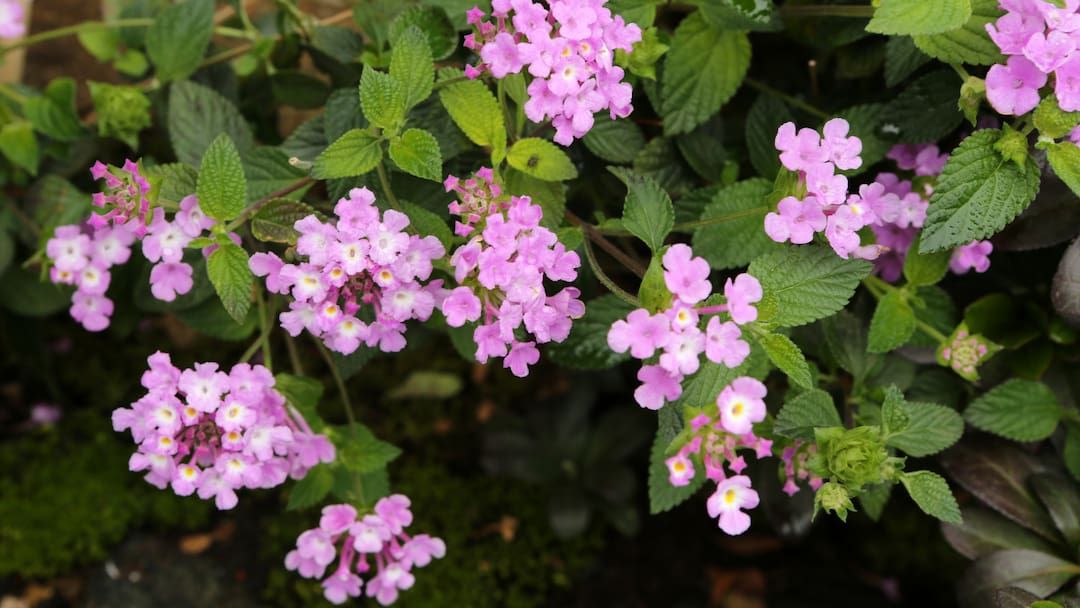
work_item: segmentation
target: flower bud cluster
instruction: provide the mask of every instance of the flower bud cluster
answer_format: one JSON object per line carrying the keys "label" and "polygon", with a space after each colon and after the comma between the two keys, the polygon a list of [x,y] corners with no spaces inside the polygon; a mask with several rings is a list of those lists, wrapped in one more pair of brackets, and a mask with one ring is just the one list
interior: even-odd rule
{"label": "flower bud cluster", "polygon": [[[655,362],[641,367],[636,377],[643,383],[635,392],[635,398],[642,407],[655,410],[682,395],[682,382],[686,375],[695,373],[700,365],[700,356],[703,352],[708,360],[732,368],[738,367],[750,353],[749,344],[743,340],[739,326],[757,320],[757,310],[752,304],[762,299],[762,289],[757,279],[745,273],[727,281],[724,288],[725,304],[713,306],[697,306],[709,298],[712,288],[709,265],[702,257],[694,257],[690,246],[675,243],[662,257],[665,285],[672,294],[670,306],[653,314],[643,308],[632,311],[625,320],[618,320],[610,328],[607,338],[609,348],[618,353],[630,351],[631,357],[645,361],[661,353]],[[703,332],[700,325],[706,315],[717,315],[710,318]],[[722,322],[717,313],[726,312],[731,319]]]}
{"label": "flower bud cluster", "polygon": [[631,52],[634,43],[641,41],[642,31],[635,23],[626,24],[621,17],[604,7],[606,0],[554,0],[546,5],[525,0],[493,0],[491,10],[496,22],[483,21],[485,13],[476,7],[468,12],[468,22],[476,27],[476,32],[465,37],[464,45],[479,53],[482,62],[478,67],[468,66],[465,74],[474,78],[487,69],[496,79],[520,72],[525,66],[534,78],[526,90],[530,97],[523,107],[529,119],[539,124],[549,117],[556,130],[554,141],[566,146],[585,135],[593,125],[595,112],[608,109],[612,119],[628,116],[632,110],[632,87],[623,81],[624,71],[613,64],[615,49]]}
{"label": "flower bud cluster", "polygon": [[[433,558],[443,558],[447,549],[441,539],[424,534],[411,536],[403,530],[413,521],[409,499],[400,493],[380,499],[376,504],[374,512],[361,517],[353,506],[345,504],[332,505],[323,508],[319,526],[301,533],[294,549],[287,554],[284,565],[290,570],[295,570],[305,578],[321,579],[325,598],[335,604],[341,604],[351,597],[360,597],[364,581],[360,575],[369,576],[377,568],[367,582],[366,594],[385,606],[395,602],[400,592],[412,587],[415,581],[412,569],[428,565]],[[332,573],[323,578],[327,568],[337,558],[339,563]]]}
{"label": "flower bud cluster", "polygon": [[[265,277],[267,289],[275,293],[293,295],[289,310],[280,315],[281,326],[294,337],[305,329],[322,340],[330,350],[345,354],[353,353],[362,343],[386,352],[398,352],[405,346],[405,322],[411,319],[426,321],[444,296],[441,279],[424,284],[431,274],[433,261],[444,256],[445,250],[437,238],[407,234],[409,219],[404,213],[389,209],[383,213],[374,205],[375,197],[367,188],[351,189],[347,198],[340,199],[334,209],[337,220],[332,224],[310,214],[293,225],[300,234],[295,251],[307,259],[297,264],[287,264],[274,253],[257,253],[250,258],[250,268],[255,275]],[[366,322],[359,317],[369,311],[373,321]]]}
{"label": "flower bud cluster", "polygon": [[281,484],[289,477],[301,479],[310,468],[321,462],[332,462],[335,456],[334,447],[324,435],[315,434],[300,414],[287,406],[284,397],[273,388],[275,381],[269,370],[260,365],[237,364],[227,373],[219,371],[217,363],[196,363],[192,369],[181,370],[172,365],[169,354],[158,352],[148,358],[149,368],[142,376],[141,383],[148,393],[128,407],[114,410],[112,418],[115,431],[129,430],[138,448],[129,461],[130,471],[147,471],[146,480],[162,489],[170,485],[176,494],[186,496],[196,493],[202,499],[213,498],[218,509],[232,509],[237,503],[236,489],[244,488],[270,488]]}
{"label": "flower bud cluster", "polygon": [[[540,225],[544,211],[527,196],[505,198],[490,169],[483,168],[472,178],[462,181],[452,176],[445,181],[447,191],[456,192],[461,200],[449,204],[451,213],[460,217],[454,230],[461,236],[471,236],[469,241],[455,250],[450,259],[458,285],[440,305],[450,327],[461,327],[467,322],[484,321],[474,330],[473,337],[477,345],[476,358],[482,363],[493,357],[504,358],[503,365],[518,377],[527,376],[529,367],[539,360],[538,344],[564,341],[569,334],[573,320],[584,315],[584,305],[579,298],[580,291],[572,286],[548,296],[543,280],[574,281],[581,261],[575,252],[567,251],[552,231]],[[531,339],[518,339],[522,329]]]}

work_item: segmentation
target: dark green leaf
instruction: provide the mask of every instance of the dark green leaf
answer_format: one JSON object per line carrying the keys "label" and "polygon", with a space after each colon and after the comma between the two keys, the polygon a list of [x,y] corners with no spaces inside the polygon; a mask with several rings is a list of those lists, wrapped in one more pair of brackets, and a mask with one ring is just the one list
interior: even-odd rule
{"label": "dark green leaf", "polygon": [[213,32],[214,4],[213,0],[185,0],[168,7],[157,16],[146,33],[146,47],[148,55],[155,66],[158,80],[165,82],[184,79],[195,71],[201,62]]}

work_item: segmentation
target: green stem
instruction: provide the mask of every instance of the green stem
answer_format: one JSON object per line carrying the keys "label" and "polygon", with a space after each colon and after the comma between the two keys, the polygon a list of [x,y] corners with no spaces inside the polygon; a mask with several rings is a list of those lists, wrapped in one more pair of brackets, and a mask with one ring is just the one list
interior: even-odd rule
{"label": "green stem", "polygon": [[377,166],[377,172],[380,184],[388,201],[392,208],[398,211],[401,211],[400,205],[392,190],[388,176],[382,161],[380,161]]}
{"label": "green stem", "polygon": [[603,249],[610,255],[630,270],[640,278],[643,278],[646,269],[622,251],[600,233],[597,227],[584,221],[569,210],[565,210],[564,215],[569,222],[576,226],[581,227],[587,239],[593,241]]}
{"label": "green stem", "polygon": [[6,97],[16,104],[21,105],[27,100],[26,96],[19,93],[13,89],[10,85],[5,83],[6,84],[0,84],[0,95]]}
{"label": "green stem", "polygon": [[246,208],[231,222],[225,228],[226,232],[233,232],[239,227],[252,215],[272,200],[286,196],[291,193],[296,191],[315,181],[313,177],[305,177],[292,184],[261,199],[252,205]]}
{"label": "green stem", "polygon": [[597,260],[590,240],[586,239],[584,243],[585,247],[586,258],[596,277],[610,292],[620,299],[636,308],[640,308],[641,304],[638,299],[621,288],[604,273]]}
{"label": "green stem", "polygon": [[300,376],[304,375],[303,366],[294,339],[290,337],[286,337],[284,341],[292,369],[294,374]]}
{"label": "green stem", "polygon": [[14,49],[31,46],[37,43],[90,31],[105,29],[129,27],[148,27],[154,23],[154,19],[146,18],[134,18],[132,19],[122,19],[108,22],[98,21],[92,21],[46,31],[20,39],[0,48],[0,55]]}
{"label": "green stem", "polygon": [[697,220],[675,224],[672,229],[673,231],[688,232],[694,229],[706,226],[723,223],[757,215],[763,215],[769,211],[770,207],[763,206],[727,214],[714,216]]}
{"label": "green stem", "polygon": [[355,427],[357,422],[345,384],[339,370],[330,353],[319,339],[314,339],[316,346],[327,365],[334,380],[336,388],[339,392],[350,426]]}
{"label": "green stem", "polygon": [[437,90],[445,86],[447,86],[461,82],[469,81],[470,79],[466,76],[458,76],[435,82],[433,86],[433,90]]}
{"label": "green stem", "polygon": [[240,357],[239,362],[247,362],[263,344],[266,340],[266,334],[260,333],[259,337],[250,345]]}
{"label": "green stem", "polygon": [[936,329],[920,319],[916,318],[916,327],[920,329],[925,333],[940,343],[944,343],[948,341],[948,337],[940,332]]}
{"label": "green stem", "polygon": [[744,81],[747,85],[764,93],[777,98],[808,113],[823,119],[829,119],[832,115],[812,105],[795,98],[769,85],[755,79],[745,77]]}
{"label": "green stem", "polygon": [[790,6],[786,5],[779,7],[778,11],[781,17],[835,17],[864,18],[873,17],[875,10],[874,6],[850,6],[822,5]]}
{"label": "green stem", "polygon": [[262,342],[263,364],[269,370],[273,371],[271,352],[269,338],[270,329],[272,325],[269,318],[270,316],[265,299],[265,295],[262,289],[258,289],[256,298],[258,317],[260,328],[260,341]]}

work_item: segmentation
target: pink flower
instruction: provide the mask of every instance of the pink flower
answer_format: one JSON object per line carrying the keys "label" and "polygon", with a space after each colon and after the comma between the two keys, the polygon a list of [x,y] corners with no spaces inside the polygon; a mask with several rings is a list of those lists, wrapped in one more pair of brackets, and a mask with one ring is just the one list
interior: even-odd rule
{"label": "pink flower", "polygon": [[690,247],[682,243],[672,245],[662,258],[665,284],[674,295],[687,304],[695,304],[707,298],[712,290],[712,286],[708,279],[710,271],[708,263],[702,257],[694,257]]}
{"label": "pink flower", "polygon": [[718,317],[714,317],[709,320],[706,331],[705,353],[708,359],[716,363],[722,363],[730,368],[739,367],[749,354],[750,348],[748,343],[741,339],[741,332],[736,324],[730,321],[721,323]]}
{"label": "pink flower", "polygon": [[[1047,76],[1025,57],[1015,55],[1008,58],[1006,65],[997,64],[991,67],[986,76],[987,99],[997,112],[1003,114],[1023,114],[1034,109],[1040,99],[1038,91],[1047,82]],[[1067,75],[1076,70],[1067,64],[1060,67]],[[1074,98],[1067,86],[1063,91],[1070,100]],[[1061,81],[1068,79],[1059,77],[1058,88],[1063,89]]]}
{"label": "pink flower", "polygon": [[633,357],[639,359],[645,359],[652,356],[656,349],[661,348],[666,345],[670,334],[670,322],[664,315],[650,315],[646,309],[636,309],[629,314],[626,320],[619,320],[614,323],[608,333],[608,343],[612,350],[618,353],[623,353],[629,349]]}
{"label": "pink flower", "polygon": [[641,367],[637,374],[637,379],[644,383],[635,390],[635,398],[639,405],[647,409],[658,410],[668,401],[673,401],[682,394],[681,377],[673,375],[659,365],[648,365]]}
{"label": "pink flower", "polygon": [[785,242],[789,240],[794,244],[805,244],[811,242],[815,233],[824,230],[826,225],[826,217],[817,198],[813,196],[808,196],[802,201],[790,196],[779,201],[777,212],[769,212],[765,218],[765,231],[772,240],[779,242]]}
{"label": "pink flower", "polygon": [[729,535],[738,535],[744,533],[750,526],[750,517],[741,509],[753,509],[759,504],[758,494],[751,487],[751,480],[742,474],[723,481],[718,484],[716,490],[707,501],[707,507],[710,517],[719,517],[718,523],[720,528]]}
{"label": "pink flower", "polygon": [[193,271],[192,266],[182,263],[159,263],[154,266],[150,275],[151,291],[155,298],[171,303],[178,295],[186,294],[193,287]]}
{"label": "pink flower", "polygon": [[669,471],[669,483],[674,486],[686,486],[694,476],[694,467],[691,460],[680,453],[665,460],[665,464]]}
{"label": "pink flower", "polygon": [[977,273],[984,273],[990,266],[989,254],[994,250],[990,241],[983,241],[973,241],[969,244],[958,247],[953,251],[949,266],[951,271],[956,274],[964,274],[972,269]]}
{"label": "pink flower", "polygon": [[804,128],[797,131],[794,123],[789,122],[780,126],[775,137],[775,147],[781,151],[780,158],[782,164],[788,169],[794,171],[804,171],[809,168],[823,163],[829,159],[829,151],[821,146],[821,136],[814,129]]}
{"label": "pink flower", "polygon": [[733,282],[730,278],[725,282],[724,295],[727,300],[728,310],[734,322],[739,325],[751,322],[757,319],[757,310],[752,304],[761,300],[763,294],[761,286],[758,280],[750,274],[742,273],[736,277]]}
{"label": "pink flower", "polygon": [[822,145],[828,152],[830,161],[838,168],[844,170],[853,170],[861,166],[861,159],[862,141],[857,137],[847,137],[850,126],[848,122],[842,118],[834,118],[825,123],[823,127],[824,138]]}
{"label": "pink flower", "polygon": [[721,416],[721,421],[725,430],[736,435],[740,435],[750,432],[753,424],[764,420],[766,413],[766,408],[763,399],[766,394],[766,388],[760,381],[746,376],[737,378],[721,392],[717,399],[717,403]]}

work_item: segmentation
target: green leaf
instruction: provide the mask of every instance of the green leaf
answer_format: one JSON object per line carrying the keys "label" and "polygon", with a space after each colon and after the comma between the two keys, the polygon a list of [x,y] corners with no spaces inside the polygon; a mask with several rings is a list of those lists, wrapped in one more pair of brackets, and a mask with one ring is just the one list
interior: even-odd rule
{"label": "green leaf", "polygon": [[1016,441],[1038,441],[1044,439],[1054,432],[1063,414],[1063,410],[1053,392],[1043,383],[1018,379],[1013,379],[987,392],[971,403],[964,413],[964,418],[976,428]]}
{"label": "green leaf", "polygon": [[656,314],[671,307],[673,294],[666,285],[662,263],[662,251],[659,251],[652,256],[648,267],[640,283],[637,295],[642,307],[652,314]]}
{"label": "green leaf", "polygon": [[36,175],[40,157],[39,146],[30,122],[23,120],[19,120],[4,125],[0,132],[0,151],[8,160],[32,174]]}
{"label": "green leaf", "polygon": [[772,180],[780,170],[781,165],[775,143],[775,139],[778,128],[784,123],[794,121],[794,117],[786,104],[770,95],[762,94],[754,101],[747,116],[745,131],[747,145],[751,162],[760,176]]}
{"label": "green leaf", "polygon": [[550,345],[546,351],[547,356],[558,364],[575,369],[597,370],[610,368],[631,358],[629,353],[616,353],[608,346],[607,335],[613,323],[618,320],[623,319],[633,310],[632,306],[613,295],[609,294],[592,300],[587,303],[584,316],[574,321],[569,335],[565,341]]}
{"label": "green leaf", "polygon": [[909,284],[917,287],[935,285],[947,274],[952,252],[947,250],[939,252],[924,254],[918,251],[919,234],[910,247],[904,260],[903,273]]}
{"label": "green leaf", "polygon": [[250,309],[243,322],[238,324],[224,308],[219,299],[209,298],[197,306],[178,311],[174,313],[181,321],[196,331],[220,340],[231,341],[237,341],[245,339],[254,332],[258,324],[257,314],[254,309]]}
{"label": "green leaf", "polygon": [[251,304],[251,295],[254,279],[248,265],[248,254],[237,245],[230,243],[220,246],[212,253],[207,261],[207,273],[224,307],[237,323],[243,323]]}
{"label": "green leaf", "polygon": [[666,44],[667,36],[661,36],[655,27],[648,27],[643,29],[641,40],[634,44],[632,53],[628,54],[621,49],[617,49],[615,53],[616,64],[627,69],[629,73],[647,79],[656,80],[656,66],[660,59],[670,47]]}
{"label": "green leaf", "polygon": [[706,478],[704,471],[696,471],[694,476],[686,486],[673,486],[669,480],[669,472],[665,462],[668,455],[666,451],[669,443],[659,432],[654,440],[650,455],[650,461],[648,485],[649,493],[650,513],[654,515],[668,511],[689,499],[694,494],[704,485]]}
{"label": "green leaf", "polygon": [[1004,63],[1004,59],[995,43],[990,38],[984,26],[996,20],[1004,13],[998,6],[998,0],[971,0],[972,15],[962,27],[944,33],[919,35],[913,37],[916,46],[928,55],[947,63],[964,63],[978,65],[990,65],[996,63]]}
{"label": "green leaf", "polygon": [[331,92],[328,84],[321,79],[311,74],[295,69],[279,69],[269,76],[270,85],[274,100],[282,105],[303,109],[317,109],[325,105]]}
{"label": "green leaf", "polygon": [[401,450],[392,444],[382,441],[375,437],[368,428],[357,423],[352,428],[344,427],[335,430],[333,437],[338,450],[337,459],[345,468],[355,473],[370,473],[383,468],[401,454]]}
{"label": "green leaf", "polygon": [[784,403],[777,416],[773,432],[781,436],[806,441],[814,441],[814,428],[842,427],[842,422],[834,404],[833,398],[825,391],[818,389],[813,389],[802,393]]}
{"label": "green leaf", "polygon": [[299,234],[294,227],[295,222],[308,216],[318,214],[314,208],[303,202],[280,198],[270,200],[265,204],[251,217],[250,224],[252,234],[256,239],[266,242],[275,242],[296,245]]}
{"label": "green leaf", "polygon": [[622,223],[624,228],[645,242],[654,253],[662,247],[664,239],[670,232],[674,224],[674,209],[669,195],[652,179],[622,168],[609,167],[610,171],[626,185],[628,190],[623,209]]}
{"label": "green leaf", "polygon": [[1080,196],[1080,148],[1070,142],[1050,144],[1047,148],[1047,157],[1054,172],[1074,193]]}
{"label": "green leaf", "polygon": [[187,81],[173,83],[170,88],[167,123],[170,141],[179,161],[195,166],[199,165],[204,152],[213,140],[223,133],[228,134],[240,152],[245,152],[254,146],[251,129],[232,102],[207,87]]}
{"label": "green leaf", "polygon": [[562,225],[566,201],[566,187],[560,182],[551,182],[540,180],[510,167],[504,173],[505,192],[511,192],[519,196],[530,196],[533,204],[539,204],[544,212],[540,225],[553,230]]}
{"label": "green leaf", "polygon": [[412,372],[402,381],[386,393],[387,398],[392,400],[411,399],[434,399],[439,400],[452,398],[461,392],[464,387],[464,382],[461,376],[453,373],[430,370],[417,370]]}
{"label": "green leaf", "polygon": [[518,140],[508,151],[507,160],[512,167],[536,178],[547,181],[563,181],[575,178],[579,174],[570,159],[563,150],[554,144],[546,140],[531,137]]}
{"label": "green leaf", "polygon": [[247,193],[246,179],[240,155],[229,136],[223,133],[210,145],[202,159],[196,190],[202,210],[210,217],[222,222],[233,219],[241,213],[246,205]]}
{"label": "green leaf", "polygon": [[953,131],[964,121],[958,103],[961,83],[953,72],[948,70],[937,70],[921,76],[905,88],[886,108],[885,117],[890,125],[895,130],[897,142],[913,144],[939,140]]}
{"label": "green leaf", "polygon": [[330,466],[323,463],[311,468],[305,476],[293,486],[285,510],[299,510],[315,505],[322,501],[329,493],[333,484],[334,476]]}
{"label": "green leaf", "polygon": [[709,22],[716,27],[729,30],[770,31],[778,31],[783,29],[783,24],[780,19],[772,0],[702,0],[699,5],[701,11]]}
{"label": "green leaf", "polygon": [[786,336],[780,334],[767,333],[755,336],[771,362],[783,372],[796,384],[805,388],[813,387],[813,381],[807,361],[798,346]]}
{"label": "green leaf", "polygon": [[[398,44],[399,39],[410,27],[415,26],[424,34],[430,47],[433,60],[441,60],[446,58],[456,50],[459,39],[446,11],[440,8],[429,6],[411,6],[396,16],[390,25],[389,36],[392,46]],[[461,8],[462,14],[467,9]]]}
{"label": "green leaf", "polygon": [[29,317],[44,317],[60,311],[70,306],[72,289],[69,287],[44,281],[35,273],[16,265],[7,269],[0,277],[0,305],[14,313]]}
{"label": "green leaf", "polygon": [[[494,96],[481,80],[469,80],[442,87],[439,91],[440,100],[455,123],[473,143],[482,146],[493,147],[493,153],[500,149],[505,149],[506,132],[502,112]],[[460,72],[454,71],[450,73],[439,72],[442,78],[451,78],[459,76]]]}
{"label": "green leaf", "polygon": [[312,176],[318,179],[328,179],[358,176],[369,172],[377,166],[382,158],[382,149],[379,139],[364,130],[353,129],[342,136],[318,156],[312,169]]}
{"label": "green leaf", "polygon": [[918,69],[929,62],[931,58],[916,47],[912,39],[907,36],[890,37],[886,45],[886,49],[884,73],[887,87],[893,87],[905,80]]}
{"label": "green leaf", "polygon": [[[249,201],[257,201],[275,194],[307,177],[309,173],[289,163],[289,159],[284,152],[277,148],[262,146],[249,151],[243,158],[244,172],[247,183],[247,196]],[[300,199],[311,186],[304,186],[281,198]]]}
{"label": "green leaf", "polygon": [[1062,138],[1080,123],[1080,112],[1074,111],[1069,112],[1062,110],[1055,95],[1052,94],[1042,99],[1036,108],[1032,116],[1034,125],[1039,131],[1040,136],[1045,136],[1053,138]]}
{"label": "green leaf", "polygon": [[818,246],[793,247],[758,258],[750,264],[748,272],[759,280],[763,289],[763,300],[758,304],[759,321],[792,327],[806,324],[831,315],[844,307],[851,298],[860,281],[871,272],[871,264],[862,260],[839,258],[830,248]]}
{"label": "green leaf", "polygon": [[[986,556],[971,566],[957,585],[957,596],[961,606],[1009,606],[996,601],[999,596],[998,589],[1019,589],[1030,592],[1036,597],[1045,597],[1049,596],[1075,577],[1079,568],[1076,564],[1051,554],[1033,550],[1009,548]],[[1022,604],[1030,608],[1046,608],[1033,604]]]}
{"label": "green leaf", "polygon": [[426,131],[419,129],[408,129],[402,135],[391,140],[389,147],[389,157],[404,171],[415,176],[437,182],[442,182],[442,158],[438,143],[433,135]]}
{"label": "green leaf", "polygon": [[885,483],[866,485],[858,496],[859,504],[864,513],[874,522],[879,521],[888,502],[891,497],[893,485],[890,481]]}
{"label": "green leaf", "polygon": [[594,154],[604,160],[614,163],[626,164],[632,162],[637,154],[645,146],[645,138],[639,126],[628,120],[613,120],[606,114],[601,113],[597,115],[593,126],[582,140],[587,148]]}
{"label": "green leaf", "polygon": [[70,78],[59,78],[49,82],[44,95],[27,98],[23,103],[24,114],[36,130],[58,141],[70,142],[79,139],[84,133],[75,106],[75,81]]}
{"label": "green leaf", "polygon": [[914,311],[905,299],[904,292],[894,289],[885,294],[879,301],[871,321],[868,338],[868,352],[881,353],[888,352],[904,345],[914,333],[916,325],[916,319]]}
{"label": "green leaf", "polygon": [[764,179],[754,178],[733,184],[719,191],[705,207],[698,221],[710,223],[695,229],[692,240],[694,252],[704,258],[714,269],[725,269],[745,266],[759,256],[782,247],[768,237],[763,228],[764,216],[772,209],[766,203],[766,198],[772,190],[772,184]]}
{"label": "green leaf", "polygon": [[905,472],[900,479],[909,494],[923,512],[945,522],[957,524],[962,523],[962,517],[957,503],[945,479],[935,473],[928,471]]}
{"label": "green leaf", "polygon": [[434,67],[431,49],[423,32],[417,26],[409,26],[394,42],[389,71],[390,76],[403,85],[406,108],[411,108],[427,98],[432,92],[434,81]]}
{"label": "green leaf", "polygon": [[882,34],[895,35],[938,34],[962,27],[972,15],[970,0],[939,0],[933,3],[923,2],[913,2],[909,0],[881,0],[874,13],[873,17],[866,27],[867,31]]}
{"label": "green leaf", "polygon": [[77,37],[80,43],[94,58],[103,63],[111,61],[119,55],[120,36],[117,29],[107,28],[91,29],[78,32]]}
{"label": "green leaf", "polygon": [[[325,111],[322,116],[324,139],[319,149],[319,153],[328,143],[336,140],[352,129],[366,128],[368,124],[360,108],[359,90],[355,87],[348,87],[334,90],[327,101]],[[317,152],[311,157],[317,156]]]}
{"label": "green leaf", "polygon": [[404,86],[396,79],[388,74],[376,70],[370,67],[365,67],[361,78],[359,91],[362,109],[366,118],[374,125],[384,129],[393,130],[398,129],[406,113],[406,94]]}
{"label": "green leaf", "polygon": [[700,12],[695,12],[681,22],[676,31],[665,59],[662,78],[663,100],[661,111],[664,121],[665,136],[690,132],[716,112],[732,97],[743,81],[750,63],[751,49],[745,32],[723,31],[710,25]]}
{"label": "green leaf", "polygon": [[919,248],[920,253],[925,253],[949,249],[991,236],[1003,228],[1031,203],[1039,189],[1040,171],[1034,159],[1029,156],[1024,169],[1003,158],[994,147],[1002,132],[993,128],[976,132],[965,139],[951,154],[939,178],[929,206]]}
{"label": "green leaf", "polygon": [[921,457],[936,454],[951,446],[959,440],[964,430],[963,418],[954,410],[938,404],[913,402],[904,402],[903,406],[909,422],[904,430],[887,438],[886,445],[900,449],[910,456]]}
{"label": "green leaf", "polygon": [[885,388],[885,397],[881,407],[881,432],[885,437],[902,432],[908,427],[910,420],[903,394],[894,384]]}
{"label": "green leaf", "polygon": [[400,200],[399,204],[402,210],[409,218],[411,226],[422,236],[435,236],[449,251],[454,237],[445,220],[433,212],[408,201]]}
{"label": "green leaf", "polygon": [[296,409],[315,432],[320,433],[327,427],[317,412],[317,407],[323,394],[324,386],[318,381],[309,377],[286,374],[276,374],[275,379],[274,389],[284,397],[290,406]]}
{"label": "green leaf", "polygon": [[148,167],[143,171],[148,178],[155,178],[160,181],[156,188],[159,197],[169,201],[178,202],[187,196],[196,192],[198,175],[198,171],[189,165],[181,163],[169,163]]}
{"label": "green leaf", "polygon": [[197,69],[209,44],[213,33],[214,21],[214,2],[210,0],[185,0],[179,3],[169,6],[156,17],[146,34],[146,50],[156,69],[157,79],[163,82],[184,79]]}

